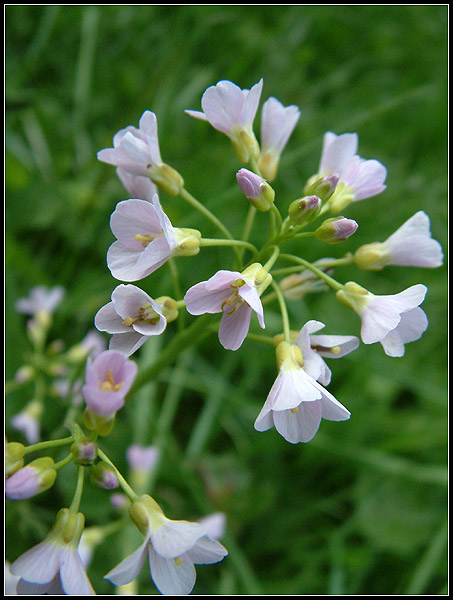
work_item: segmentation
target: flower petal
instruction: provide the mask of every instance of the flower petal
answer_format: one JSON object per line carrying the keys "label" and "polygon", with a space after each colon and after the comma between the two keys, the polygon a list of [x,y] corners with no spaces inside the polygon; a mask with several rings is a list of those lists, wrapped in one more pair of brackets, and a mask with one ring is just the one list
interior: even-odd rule
{"label": "flower petal", "polygon": [[156,586],[161,593],[165,595],[188,595],[192,590],[195,584],[196,578],[196,572],[193,563],[186,559],[182,559],[182,563],[172,558],[168,559],[160,556],[150,546],[149,557],[149,561],[151,576]]}
{"label": "flower petal", "polygon": [[96,595],[89,580],[82,562],[77,552],[67,546],[61,556],[60,578],[62,587],[66,595]]}
{"label": "flower petal", "polygon": [[45,584],[51,582],[52,580],[59,571],[60,563],[60,555],[62,550],[62,546],[52,542],[48,538],[23,554],[11,564],[10,570],[12,574],[20,576],[26,581],[30,583]]}
{"label": "flower petal", "polygon": [[318,430],[321,420],[321,414],[322,410],[320,401],[313,402],[302,402],[295,413],[289,410],[274,412],[274,423],[277,430],[284,438],[291,443],[307,442],[311,440]]}
{"label": "flower petal", "polygon": [[167,519],[164,525],[152,532],[150,537],[152,545],[156,552],[161,556],[167,558],[173,558],[177,557],[191,549],[201,537],[205,534],[204,530],[200,524],[186,521],[175,521]]}
{"label": "flower petal", "polygon": [[139,575],[148,552],[149,538],[146,538],[140,547],[122,561],[108,573],[103,577],[118,586],[125,585],[131,582]]}
{"label": "flower petal", "polygon": [[227,310],[225,310],[222,316],[219,328],[219,340],[225,349],[236,351],[241,346],[249,330],[252,308],[247,304],[245,303],[240,305],[231,312],[229,314]]}

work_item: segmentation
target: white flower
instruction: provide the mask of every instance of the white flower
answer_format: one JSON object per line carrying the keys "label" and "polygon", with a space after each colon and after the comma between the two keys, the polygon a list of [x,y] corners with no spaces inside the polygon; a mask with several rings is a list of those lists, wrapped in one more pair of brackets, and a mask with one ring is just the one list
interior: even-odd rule
{"label": "white flower", "polygon": [[145,536],[143,544],[132,554],[125,559],[104,577],[116,585],[120,586],[128,584],[138,576],[145,561],[148,557],[152,580],[161,593],[167,595],[185,595],[190,593],[194,586],[196,577],[194,564],[212,564],[221,561],[227,553],[226,549],[218,542],[208,537],[202,525],[185,521],[174,521],[167,518],[151,497],[142,495],[137,501],[133,502],[129,510],[131,517]]}
{"label": "white flower", "polygon": [[107,264],[113,276],[119,280],[128,281],[135,281],[145,277],[153,272],[168,260],[171,256],[194,255],[199,251],[199,242],[201,235],[197,230],[174,228],[162,209],[156,193],[152,203],[138,199],[130,199],[119,203],[111,216],[110,223],[111,229],[117,239],[110,247],[107,254]]}
{"label": "white flower", "polygon": [[157,192],[157,187],[147,176],[135,175],[119,167],[116,170],[118,176],[124,186],[128,192],[130,197],[145,200],[151,202],[153,197]]}
{"label": "white flower", "polygon": [[100,309],[95,316],[95,325],[98,330],[113,334],[109,346],[109,350],[118,350],[128,356],[135,352],[150,336],[160,335],[165,330],[167,322],[162,313],[162,306],[135,285],[118,285],[110,296],[112,301]]}
{"label": "white flower", "polygon": [[322,323],[314,320],[309,320],[301,329],[295,343],[301,349],[304,363],[303,368],[308,374],[323,385],[329,385],[331,378],[331,372],[323,358],[340,358],[348,354],[357,348],[359,344],[359,340],[356,336],[328,335],[311,335],[326,326]]}
{"label": "white flower", "polygon": [[298,107],[294,105],[286,107],[275,98],[271,97],[263,104],[262,110],[261,125],[261,150],[258,164],[261,173],[264,178],[269,181],[273,181],[276,175],[281,154],[289,139],[300,117],[300,112]]}
{"label": "white flower", "polygon": [[19,595],[63,594],[68,595],[94,595],[95,593],[87,576],[85,569],[78,553],[77,548],[84,525],[84,517],[81,513],[71,514],[68,509],[62,509],[59,513],[55,524],[45,540],[20,556],[10,567],[11,573],[21,577],[17,585],[17,591]]}
{"label": "white flower", "polygon": [[403,356],[405,351],[405,344],[419,339],[428,326],[428,320],[425,313],[419,306],[424,300],[427,290],[426,286],[419,284],[413,286],[395,295],[375,295],[354,282],[348,282],[337,293],[337,299],[357,312],[361,318],[362,323],[361,332],[362,341],[366,344],[370,344],[380,342],[388,356],[397,357]]}
{"label": "white flower", "polygon": [[255,422],[255,430],[264,432],[274,426],[283,437],[291,443],[308,442],[313,438],[319,427],[322,418],[334,421],[341,421],[349,419],[350,415],[349,411],[342,405],[310,375],[304,370],[302,353],[299,347],[284,341],[277,346],[277,363],[279,367],[279,374],[271,389],[264,405]]}
{"label": "white flower", "polygon": [[336,174],[341,175],[347,164],[357,152],[358,146],[358,135],[355,133],[349,133],[337,135],[332,132],[327,132],[324,136],[322,153],[318,172],[319,176],[327,176],[331,174]]}
{"label": "white flower", "polygon": [[245,163],[252,157],[257,157],[259,153],[259,148],[252,129],[260,98],[263,83],[262,79],[249,90],[240,88],[235,84],[227,80],[220,81],[214,86],[207,88],[202,97],[201,103],[203,111],[185,110],[187,114],[196,118],[208,121],[214,128],[227,135],[231,140],[238,159]]}
{"label": "white flower", "polygon": [[364,245],[355,252],[354,261],[360,268],[367,270],[379,270],[388,265],[409,266],[432,268],[439,267],[443,262],[443,254],[441,245],[431,237],[429,217],[423,211],[419,211],[409,219],[383,243],[376,242]]}
{"label": "white flower", "polygon": [[218,513],[213,513],[205,517],[199,519],[198,523],[203,526],[208,536],[212,539],[219,540],[224,536],[226,527],[226,517],[225,513],[221,512],[216,512]]}

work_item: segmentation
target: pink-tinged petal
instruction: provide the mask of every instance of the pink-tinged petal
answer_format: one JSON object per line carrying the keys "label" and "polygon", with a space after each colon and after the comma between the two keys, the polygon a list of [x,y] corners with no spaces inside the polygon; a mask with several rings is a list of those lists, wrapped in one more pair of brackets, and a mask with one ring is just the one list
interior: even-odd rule
{"label": "pink-tinged petal", "polygon": [[[273,425],[273,419],[270,418],[272,410],[278,398],[283,385],[283,382],[285,375],[281,369],[269,393],[265,403],[258,416],[255,422],[255,429],[261,431],[266,430]],[[264,430],[260,428],[264,426]]]}
{"label": "pink-tinged petal", "polygon": [[99,310],[96,314],[94,324],[99,331],[104,331],[112,334],[119,333],[126,333],[130,331],[130,327],[123,324],[123,319],[118,314],[115,309],[114,303],[110,302]]}
{"label": "pink-tinged petal", "polygon": [[302,442],[306,443],[312,439],[318,430],[321,422],[321,404],[318,400],[314,402],[302,402],[295,413],[290,410],[274,412],[274,423],[277,430],[287,441],[294,444]]}
{"label": "pink-tinged petal", "polygon": [[[316,350],[319,354],[321,356],[335,359],[340,358],[348,354],[357,348],[360,343],[359,339],[355,336],[327,335],[321,335],[317,336],[310,336],[310,342],[312,347],[316,347]],[[323,350],[320,348],[338,348],[340,352],[336,353],[328,350]]]}
{"label": "pink-tinged petal", "polygon": [[125,246],[119,242],[114,242],[110,247],[107,253],[107,265],[113,277],[119,280],[126,281],[136,281],[145,277],[149,274],[147,269],[141,265],[137,266],[138,261],[143,251],[132,250]]}
{"label": "pink-tinged petal", "polygon": [[109,350],[115,350],[121,352],[126,356],[130,356],[136,351],[147,341],[148,337],[134,331],[130,331],[126,333],[116,334],[115,333],[112,337],[109,344]]}
{"label": "pink-tinged petal", "polygon": [[46,539],[23,554],[13,562],[10,568],[11,573],[19,576],[29,583],[46,584],[52,581],[59,571],[60,565],[60,555],[63,547],[54,543]]}
{"label": "pink-tinged petal", "polygon": [[207,313],[212,314],[217,313],[222,311],[222,305],[229,296],[230,294],[230,288],[225,289],[223,288],[213,291],[207,290],[206,282],[202,282],[191,287],[187,292],[184,298],[186,304],[186,308],[189,313],[193,315],[198,315]]}
{"label": "pink-tinged petal", "polygon": [[157,187],[148,177],[135,175],[119,167],[116,170],[118,176],[123,185],[128,192],[131,198],[145,200],[151,202],[152,198],[157,192]]}
{"label": "pink-tinged petal", "polygon": [[423,310],[419,308],[415,308],[402,314],[400,323],[397,328],[389,333],[381,342],[385,352],[388,356],[395,357],[399,357],[403,356],[405,351],[404,344],[412,342],[420,338],[428,326],[428,320]]}
{"label": "pink-tinged petal", "polygon": [[292,368],[285,371],[283,365],[282,370],[284,374],[281,387],[278,395],[273,403],[272,410],[279,411],[290,410],[297,407],[303,402],[312,402],[320,399],[322,394],[319,390],[315,380],[311,377],[301,368]]}
{"label": "pink-tinged petal", "polygon": [[[136,286],[134,285],[118,285],[112,293],[112,301],[116,312],[122,320],[126,319],[128,317],[135,317],[138,315],[140,308],[148,305],[152,303],[151,297],[145,292]],[[127,331],[130,331],[129,327],[127,327]]]}
{"label": "pink-tinged petal", "polygon": [[147,556],[149,544],[149,540],[147,537],[141,546],[135,551],[127,557],[108,573],[103,577],[110,581],[115,585],[120,586],[125,585],[136,579],[140,572]]}
{"label": "pink-tinged petal", "polygon": [[146,140],[150,157],[153,164],[162,164],[158,141],[158,131],[156,114],[148,110],[143,113],[143,114],[139,122],[140,131],[145,135]]}
{"label": "pink-tinged petal", "polygon": [[225,547],[217,541],[205,535],[197,541],[194,547],[185,554],[193,564],[214,564],[222,560],[228,553]]}
{"label": "pink-tinged petal", "polygon": [[346,182],[354,191],[354,199],[357,201],[374,196],[382,192],[386,187],[384,183],[387,174],[387,170],[378,160],[365,160],[355,155],[348,164],[341,175],[340,182]]}
{"label": "pink-tinged petal", "polygon": [[36,495],[40,490],[40,476],[37,470],[30,467],[25,466],[6,479],[4,486],[5,490],[5,497],[10,500],[20,500],[30,498]]}
{"label": "pink-tinged petal", "polygon": [[263,150],[274,149],[279,155],[285,146],[299,119],[300,113],[298,107],[294,105],[286,107],[274,97],[270,97],[263,105],[262,109],[261,128],[261,144]]}
{"label": "pink-tinged petal", "polygon": [[155,208],[153,204],[145,200],[135,199],[130,199],[118,203],[110,219],[110,226],[113,233],[120,242],[132,250],[143,251],[144,248],[142,242],[134,239],[137,234],[155,237],[163,235],[162,228]]}
{"label": "pink-tinged petal", "polygon": [[60,578],[62,587],[66,595],[95,595],[95,592],[88,578],[82,562],[77,552],[67,546],[61,556]]}
{"label": "pink-tinged petal", "polygon": [[319,169],[320,175],[337,174],[341,174],[345,167],[352,157],[356,154],[358,146],[358,137],[356,133],[337,135],[331,132],[327,132],[324,136],[323,145],[323,149]]}
{"label": "pink-tinged petal", "polygon": [[217,512],[219,513],[214,513],[202,518],[198,522],[204,529],[209,538],[216,540],[221,539],[224,535],[226,527],[226,515],[222,512]]}
{"label": "pink-tinged petal", "polygon": [[319,386],[320,391],[322,392],[322,396],[320,402],[322,409],[322,418],[327,420],[336,421],[342,421],[346,420],[350,418],[350,412],[339,402],[336,399],[332,394],[325,389]]}
{"label": "pink-tinged petal", "polygon": [[253,123],[257,110],[259,103],[263,85],[263,79],[262,79],[249,90],[251,91],[242,91],[246,93],[246,98],[243,106],[241,112],[241,124],[245,127],[251,127]]}
{"label": "pink-tinged petal", "polygon": [[266,431],[270,429],[274,426],[273,413],[266,402],[261,411],[255,421],[254,426],[255,430],[261,432]]}
{"label": "pink-tinged petal", "polygon": [[168,217],[164,212],[162,208],[157,193],[153,198],[152,203],[155,209],[156,214],[161,228],[169,246],[172,250],[177,247],[177,242],[173,227]]}
{"label": "pink-tinged petal", "polygon": [[149,557],[149,561],[151,576],[158,590],[164,595],[189,595],[195,584],[196,578],[196,574],[194,566],[189,560],[184,559],[176,561],[170,557],[170,559],[161,557],[150,546]]}
{"label": "pink-tinged petal", "polygon": [[247,334],[249,329],[252,310],[248,304],[242,304],[229,313],[226,309],[222,316],[219,328],[219,340],[225,349],[236,350],[241,346]]}
{"label": "pink-tinged petal", "polygon": [[230,81],[221,81],[214,86],[209,87],[204,93],[202,97],[201,103],[203,111],[211,125],[218,130],[228,135],[233,127],[241,123],[241,111],[244,103],[244,99],[240,88]]}
{"label": "pink-tinged petal", "polygon": [[206,283],[206,289],[210,291],[214,291],[223,288],[229,288],[238,279],[243,279],[242,275],[240,272],[224,270],[219,270],[216,274],[211,277]]}
{"label": "pink-tinged petal", "polygon": [[246,285],[239,288],[239,296],[243,298],[256,314],[261,328],[265,328],[263,309],[261,301],[256,288]]}
{"label": "pink-tinged petal", "polygon": [[205,121],[209,121],[204,113],[205,112],[199,111],[186,109],[184,112],[190,116]]}
{"label": "pink-tinged petal", "polygon": [[167,520],[164,525],[152,532],[150,537],[152,545],[156,552],[161,556],[167,558],[175,558],[190,550],[205,533],[201,525],[192,522]]}

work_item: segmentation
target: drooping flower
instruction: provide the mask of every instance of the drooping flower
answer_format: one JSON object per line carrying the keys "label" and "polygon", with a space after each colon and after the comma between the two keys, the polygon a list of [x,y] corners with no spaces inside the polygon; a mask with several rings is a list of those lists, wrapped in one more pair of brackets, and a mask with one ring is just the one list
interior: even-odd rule
{"label": "drooping flower", "polygon": [[162,209],[156,193],[152,203],[138,199],[130,199],[119,203],[111,216],[110,223],[111,229],[117,239],[110,247],[107,254],[107,264],[113,276],[117,279],[125,281],[135,281],[145,277],[153,272],[173,256],[190,256],[198,253],[201,234],[197,230],[174,228]]}
{"label": "drooping flower", "polygon": [[[279,373],[270,391],[266,401],[255,422],[254,426],[257,431],[266,431],[274,426],[280,434],[291,443],[307,442],[311,440],[318,430],[322,419],[341,421],[349,419],[351,413],[341,404],[304,369],[304,358],[300,347],[283,340],[277,347],[276,351]],[[323,376],[316,364],[310,368],[321,377]]]}
{"label": "drooping flower", "polygon": [[[118,174],[126,188],[131,184],[131,179],[126,177],[126,182],[123,176],[125,171],[134,176],[148,177],[169,195],[177,195],[184,184],[183,180],[180,174],[168,165],[162,162],[158,140],[157,119],[154,113],[147,110],[141,116],[138,129],[133,126],[128,126],[115,134],[113,140],[113,148],[108,148],[101,150],[97,153],[98,160],[118,167],[122,170]],[[134,185],[138,185],[135,180]]]}
{"label": "drooping flower", "polygon": [[111,296],[111,302],[100,309],[95,317],[95,325],[98,330],[113,334],[109,346],[109,350],[118,350],[129,356],[134,352],[151,336],[159,335],[165,330],[167,322],[162,310],[162,306],[142,290],[135,286],[122,284],[116,287]]}
{"label": "drooping flower", "polygon": [[262,175],[266,180],[271,181],[275,179],[277,172],[281,154],[289,139],[300,117],[300,112],[298,107],[294,105],[286,107],[275,98],[271,97],[263,103],[261,119],[261,151],[258,160],[258,166]]}
{"label": "drooping flower", "polygon": [[336,294],[340,302],[353,309],[360,317],[362,322],[361,333],[362,341],[366,344],[381,343],[387,356],[400,357],[404,355],[405,349],[405,344],[419,339],[428,326],[428,320],[425,313],[419,306],[424,300],[427,290],[426,286],[419,284],[413,286],[395,295],[375,295],[354,282],[348,282]]}
{"label": "drooping flower", "polygon": [[137,365],[126,357],[123,353],[115,350],[107,350],[101,354],[92,362],[87,365],[85,380],[85,384],[82,388],[82,392],[87,408],[85,412],[84,423],[90,429],[94,429],[101,435],[108,434],[113,426],[116,413],[124,405],[126,396],[137,374]]}
{"label": "drooping flower", "polygon": [[207,88],[202,97],[201,103],[203,111],[185,110],[187,114],[196,118],[207,121],[216,129],[227,135],[231,140],[235,152],[241,162],[246,163],[252,158],[257,158],[259,154],[259,147],[253,131],[253,123],[258,107],[263,83],[262,79],[249,90],[240,88],[229,80],[222,80],[215,85]]}
{"label": "drooping flower", "polygon": [[186,308],[190,314],[197,315],[208,313],[212,314],[223,312],[219,329],[219,340],[225,349],[236,350],[240,347],[248,333],[252,311],[256,312],[260,326],[265,329],[262,304],[259,296],[270,283],[272,277],[259,263],[255,263],[242,272],[220,270],[208,280],[192,286],[185,295]]}
{"label": "drooping flower", "polygon": [[55,524],[44,541],[27,551],[12,563],[10,569],[12,574],[22,577],[17,584],[17,594],[22,595],[40,595],[44,594],[69,595],[94,595],[95,593],[88,578],[77,549],[84,526],[85,519],[82,513],[72,513],[65,507],[59,511]]}
{"label": "drooping flower", "polygon": [[314,320],[309,320],[301,329],[294,343],[301,349],[303,357],[303,367],[306,372],[317,381],[323,385],[329,385],[331,378],[331,372],[323,358],[340,358],[348,354],[354,350],[359,346],[359,339],[355,336],[331,335],[312,335],[326,326],[322,323]]}
{"label": "drooping flower", "polygon": [[120,586],[128,584],[138,576],[147,557],[152,578],[159,591],[165,595],[186,595],[190,593],[194,586],[196,578],[195,564],[211,564],[219,562],[227,555],[227,551],[219,542],[208,537],[202,525],[185,521],[176,521],[168,519],[157,504],[150,496],[144,495],[132,503],[129,509],[129,513],[132,519],[145,538],[143,544],[134,552],[108,573],[105,577],[116,585]]}
{"label": "drooping flower", "polygon": [[419,211],[409,219],[383,243],[376,242],[364,245],[357,250],[354,256],[354,262],[363,270],[379,270],[388,265],[411,266],[430,268],[435,268],[441,266],[443,262],[443,254],[441,245],[431,237],[429,217],[423,211]]}

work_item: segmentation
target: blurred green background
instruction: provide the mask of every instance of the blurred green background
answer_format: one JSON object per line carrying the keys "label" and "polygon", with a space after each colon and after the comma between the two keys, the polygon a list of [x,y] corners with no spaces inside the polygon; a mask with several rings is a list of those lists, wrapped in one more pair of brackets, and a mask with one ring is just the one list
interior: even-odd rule
{"label": "blurred green background", "polygon": [[[111,146],[112,135],[127,124],[135,125],[146,108],[157,113],[162,158],[184,176],[187,188],[239,236],[248,210],[234,180],[239,165],[225,136],[183,113],[186,108],[199,109],[202,91],[224,78],[246,89],[264,77],[262,102],[270,96],[301,108],[301,118],[284,154],[274,189],[283,214],[318,166],[324,132],[358,132],[360,156],[379,159],[388,169],[387,189],[381,196],[352,205],[346,214],[360,223],[357,233],[344,245],[330,246],[310,242],[297,245],[297,253],[308,259],[342,255],[367,242],[384,240],[419,209],[430,215],[432,234],[447,250],[447,5],[326,6],[164,6],[28,6],[6,6],[6,231],[5,250],[6,378],[12,380],[28,349],[24,316],[16,313],[13,304],[37,284],[65,286],[67,298],[56,314],[50,339],[63,339],[67,348],[81,340],[93,327],[93,318],[117,284],[106,267],[105,254],[113,239],[108,220],[117,202],[128,198],[112,167],[96,161],[96,151]],[[359,273],[353,268],[338,269],[335,275],[342,282],[354,279],[377,294],[394,294],[418,282],[430,288],[423,306],[431,324],[421,340],[407,346],[404,359],[387,358],[380,345],[364,346],[340,361],[333,361],[331,391],[353,414],[347,423],[324,422],[311,443],[291,446],[273,430],[258,434],[252,425],[276,376],[273,348],[247,340],[238,352],[223,351],[215,334],[180,356],[175,369],[168,369],[128,402],[103,449],[126,471],[125,451],[130,442],[163,444],[163,460],[152,492],[172,519],[195,519],[218,510],[227,514],[229,557],[215,567],[199,567],[195,594],[351,595],[447,594],[447,271],[445,266],[436,270],[389,267],[380,273]],[[71,464],[60,475],[54,488],[34,500],[7,504],[7,557],[10,561],[43,538],[59,508],[71,502],[75,472]],[[359,335],[359,318],[337,303],[333,294],[322,294],[289,304],[293,330],[312,318],[326,323],[325,333]],[[231,268],[231,251],[213,248],[177,262],[183,291],[222,268]],[[97,549],[88,573],[98,593],[110,594],[114,588],[101,577],[125,556],[127,545],[122,537],[111,537]],[[217,230],[183,201],[160,194],[163,205],[174,225],[200,228],[205,237],[218,237]],[[116,517],[105,492],[87,486],[81,507],[89,525],[109,522]],[[6,397],[7,439],[24,440],[8,427],[8,420],[30,400],[32,388],[26,385]],[[173,293],[169,270],[165,267],[137,284],[153,296]],[[177,330],[173,323],[160,340],[151,340],[133,357],[142,367],[163,349]],[[51,435],[63,413],[56,399],[48,396],[42,436]],[[266,307],[267,332],[272,335],[282,328],[277,306]],[[160,407],[170,406],[171,434],[161,435]],[[268,217],[259,213],[252,239],[259,240],[267,233]],[[156,593],[145,567],[139,578],[141,595]]]}

